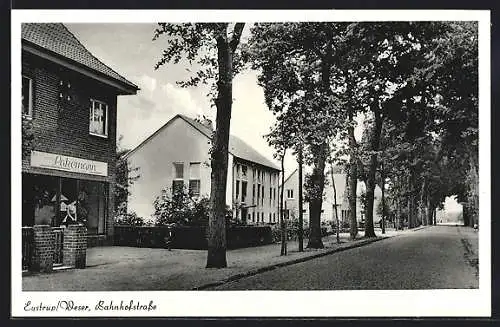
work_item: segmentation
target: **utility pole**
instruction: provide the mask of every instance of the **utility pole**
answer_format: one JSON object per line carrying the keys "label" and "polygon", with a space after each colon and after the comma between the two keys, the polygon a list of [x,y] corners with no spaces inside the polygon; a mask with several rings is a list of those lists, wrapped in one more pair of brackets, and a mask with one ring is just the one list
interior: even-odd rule
{"label": "utility pole", "polygon": [[299,248],[299,252],[303,252],[303,174],[302,169],[303,165],[303,161],[302,144],[299,146],[298,153],[298,180],[299,178],[298,184],[299,200],[298,207],[299,211],[299,215],[298,220],[299,220],[298,233]]}

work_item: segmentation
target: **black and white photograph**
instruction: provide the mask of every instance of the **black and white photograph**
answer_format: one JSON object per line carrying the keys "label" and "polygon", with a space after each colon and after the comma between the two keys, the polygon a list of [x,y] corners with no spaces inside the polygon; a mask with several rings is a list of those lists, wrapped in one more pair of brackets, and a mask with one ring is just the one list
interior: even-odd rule
{"label": "black and white photograph", "polygon": [[400,11],[310,11],[310,15],[279,11],[176,11],[106,14],[91,10],[75,16],[53,11],[12,11],[12,151],[13,181],[12,190],[12,309],[15,316],[357,316],[487,316],[491,315],[490,201],[490,53],[489,11],[406,10]]}

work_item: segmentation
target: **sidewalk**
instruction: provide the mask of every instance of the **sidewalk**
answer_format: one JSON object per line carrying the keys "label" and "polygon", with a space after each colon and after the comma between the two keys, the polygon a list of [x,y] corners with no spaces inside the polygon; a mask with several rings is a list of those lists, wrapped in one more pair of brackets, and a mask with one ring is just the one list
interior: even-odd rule
{"label": "sidewalk", "polygon": [[[280,256],[280,244],[272,244],[263,246],[231,250],[227,251],[227,260],[228,268],[218,269],[206,269],[206,250],[155,249],[126,247],[98,247],[87,249],[87,268],[54,272],[50,274],[40,274],[23,277],[23,291],[130,291],[153,290],[188,290],[203,289],[264,271],[325,255],[350,248],[359,246],[412,231],[400,231],[388,230],[386,234],[382,236],[380,230],[376,230],[377,238],[369,239],[362,239],[363,231],[359,235],[359,240],[349,241],[349,234],[345,233],[340,234],[341,244],[336,244],[336,236],[332,235],[323,238],[325,249],[304,249],[304,252],[298,252],[298,241],[289,241],[287,245],[288,251],[288,256]],[[307,246],[306,239],[303,247]]]}
{"label": "sidewalk", "polygon": [[479,276],[479,259],[478,255],[479,251],[479,242],[478,240],[479,232],[470,227],[457,226],[459,233],[461,236],[461,240],[464,247],[464,254],[466,259],[472,267],[474,267],[476,271],[476,276]]}

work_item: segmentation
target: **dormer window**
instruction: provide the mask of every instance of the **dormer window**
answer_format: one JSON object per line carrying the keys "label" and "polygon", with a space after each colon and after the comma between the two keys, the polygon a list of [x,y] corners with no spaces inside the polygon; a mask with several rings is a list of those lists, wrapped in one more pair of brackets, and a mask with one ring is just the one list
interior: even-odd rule
{"label": "dormer window", "polygon": [[89,134],[93,135],[107,138],[108,134],[108,105],[105,103],[97,100],[91,99],[90,102],[90,113]]}

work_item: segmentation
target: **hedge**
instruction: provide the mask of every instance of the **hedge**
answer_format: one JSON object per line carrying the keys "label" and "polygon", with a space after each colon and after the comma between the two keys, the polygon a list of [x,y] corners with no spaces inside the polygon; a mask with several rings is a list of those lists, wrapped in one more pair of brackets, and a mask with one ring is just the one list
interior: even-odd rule
{"label": "hedge", "polygon": [[[114,245],[119,246],[144,247],[151,248],[164,248],[166,239],[168,235],[168,227],[160,226],[128,226],[116,225],[114,228]],[[270,244],[273,242],[271,228],[268,226],[232,226],[226,229],[227,249],[232,249]],[[181,249],[207,249],[206,228],[202,226],[177,226],[172,228],[173,237],[171,247]]]}

